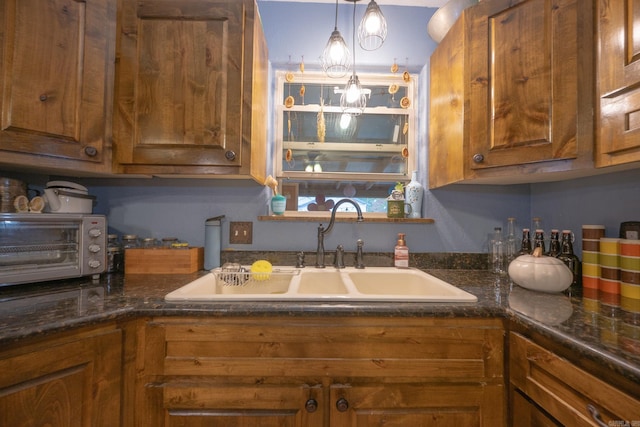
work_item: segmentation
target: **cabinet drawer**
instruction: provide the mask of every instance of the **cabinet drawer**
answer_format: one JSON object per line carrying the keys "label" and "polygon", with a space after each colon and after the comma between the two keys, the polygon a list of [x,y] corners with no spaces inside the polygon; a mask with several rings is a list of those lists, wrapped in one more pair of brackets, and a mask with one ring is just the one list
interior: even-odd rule
{"label": "cabinet drawer", "polygon": [[[620,421],[640,421],[640,400],[627,394],[587,372],[575,366],[568,361],[547,350],[518,334],[511,332],[510,337],[510,381],[513,386],[519,389],[550,415],[565,426],[590,426],[597,425],[586,406],[591,405],[599,411],[604,424],[612,425]],[[521,425],[518,420],[514,420],[514,425]]]}
{"label": "cabinet drawer", "polygon": [[367,319],[335,318],[311,319],[274,318],[257,322],[253,319],[218,319],[214,322],[204,320],[166,321],[149,324],[149,332],[155,331],[163,336],[165,355],[161,373],[166,375],[267,376],[294,376],[319,375],[335,377],[350,377],[357,372],[360,377],[405,377],[409,380],[418,376],[450,381],[502,381],[503,341],[503,329],[499,321],[469,319],[465,322],[448,319]]}

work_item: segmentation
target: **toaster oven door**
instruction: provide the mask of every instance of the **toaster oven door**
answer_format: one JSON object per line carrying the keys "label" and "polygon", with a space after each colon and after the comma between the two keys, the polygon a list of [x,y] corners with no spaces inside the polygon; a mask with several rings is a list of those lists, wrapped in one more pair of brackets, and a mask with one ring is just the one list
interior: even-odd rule
{"label": "toaster oven door", "polygon": [[13,215],[0,215],[0,285],[30,282],[80,276],[82,267],[81,252],[81,232],[82,222],[81,218],[58,218],[43,214]]}

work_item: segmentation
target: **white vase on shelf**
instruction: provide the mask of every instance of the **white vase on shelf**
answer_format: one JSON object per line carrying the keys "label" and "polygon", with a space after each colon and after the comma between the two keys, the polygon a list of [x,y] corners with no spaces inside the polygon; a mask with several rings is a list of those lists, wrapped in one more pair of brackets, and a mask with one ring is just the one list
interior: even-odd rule
{"label": "white vase on shelf", "polygon": [[411,212],[408,216],[408,218],[421,218],[422,210],[423,192],[423,186],[418,182],[417,175],[417,171],[413,171],[411,180],[405,187],[405,202],[411,205]]}

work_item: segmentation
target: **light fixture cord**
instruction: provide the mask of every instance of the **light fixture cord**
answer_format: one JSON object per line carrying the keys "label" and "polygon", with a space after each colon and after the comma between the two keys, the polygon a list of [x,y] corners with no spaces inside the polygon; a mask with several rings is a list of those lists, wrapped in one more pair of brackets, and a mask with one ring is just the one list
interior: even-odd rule
{"label": "light fixture cord", "polygon": [[338,13],[338,1],[340,0],[336,0],[335,16],[334,31],[337,31],[337,27]]}
{"label": "light fixture cord", "polygon": [[353,75],[355,78],[356,74],[355,65],[356,65],[355,56],[356,58],[355,49],[356,51],[355,44],[355,39],[356,10],[356,0],[352,3],[354,4],[353,13],[352,33],[352,37],[353,55],[352,53],[353,65],[352,67],[353,71]]}

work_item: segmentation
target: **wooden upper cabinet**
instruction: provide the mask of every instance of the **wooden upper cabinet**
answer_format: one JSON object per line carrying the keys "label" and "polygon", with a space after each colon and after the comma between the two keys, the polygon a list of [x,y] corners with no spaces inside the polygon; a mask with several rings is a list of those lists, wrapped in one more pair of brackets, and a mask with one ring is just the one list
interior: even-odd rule
{"label": "wooden upper cabinet", "polygon": [[[493,183],[534,182],[543,178],[540,173],[564,173],[593,168],[593,81],[592,60],[593,3],[589,1],[567,0],[485,0],[466,10],[455,27],[449,32],[432,57],[432,82],[430,151],[431,187],[457,182],[470,181]],[[441,153],[433,158],[433,152]]]}
{"label": "wooden upper cabinet", "polygon": [[72,0],[0,0],[0,109],[1,113],[0,146],[2,163],[35,165],[93,171],[109,171],[111,167],[110,147],[111,143],[113,82],[116,16],[115,1],[93,0],[80,1]]}
{"label": "wooden upper cabinet", "polygon": [[263,179],[266,162],[267,49],[256,5],[253,0],[183,0],[178,2],[171,0],[120,0],[122,18],[118,30],[116,113],[116,168],[118,172],[152,174],[203,174],[244,175]]}
{"label": "wooden upper cabinet", "polygon": [[636,1],[598,1],[598,81],[599,115],[597,123],[597,143],[596,166],[608,166],[640,161],[640,10],[640,4]]}

